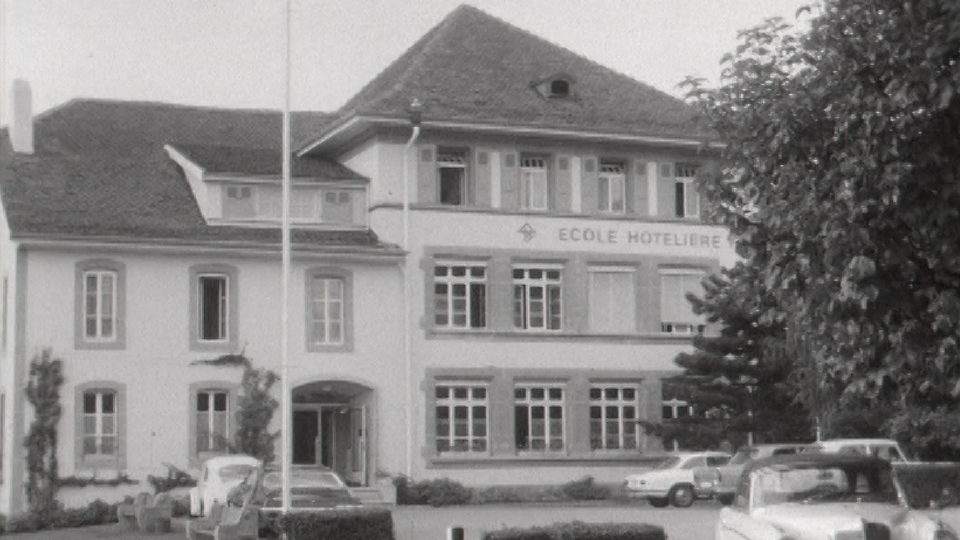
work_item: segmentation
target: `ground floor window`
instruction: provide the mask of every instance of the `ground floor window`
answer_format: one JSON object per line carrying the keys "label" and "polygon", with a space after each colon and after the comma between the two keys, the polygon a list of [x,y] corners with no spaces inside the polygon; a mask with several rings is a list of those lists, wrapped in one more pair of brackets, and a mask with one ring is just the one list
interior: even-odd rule
{"label": "ground floor window", "polygon": [[436,400],[435,404],[436,420],[436,448],[438,453],[482,453],[488,450],[487,430],[488,418],[488,394],[485,385],[460,383],[445,383],[437,385],[435,390]]}
{"label": "ground floor window", "polygon": [[427,447],[431,458],[443,461],[512,458],[624,459],[645,452],[663,452],[657,438],[645,436],[640,422],[660,423],[660,401],[650,401],[647,396],[660,396],[661,379],[653,376],[645,379],[634,370],[574,369],[504,369],[488,367],[463,369],[429,368],[424,382]]}
{"label": "ground floor window", "polygon": [[515,446],[518,451],[559,451],[564,449],[564,404],[563,387],[554,385],[525,384],[516,386],[514,393],[515,431]]}
{"label": "ground floor window", "polygon": [[224,390],[203,390],[196,393],[196,452],[221,451],[226,450],[229,437],[229,420],[228,411],[229,393]]}
{"label": "ground floor window", "polygon": [[76,465],[77,469],[104,468],[123,468],[125,464],[125,422],[124,418],[125,396],[125,385],[109,381],[94,381],[76,387],[75,418],[75,449]]}
{"label": "ground floor window", "polygon": [[637,384],[626,386],[611,384],[591,387],[589,392],[590,406],[590,441],[592,450],[638,449],[639,413],[639,392]]}

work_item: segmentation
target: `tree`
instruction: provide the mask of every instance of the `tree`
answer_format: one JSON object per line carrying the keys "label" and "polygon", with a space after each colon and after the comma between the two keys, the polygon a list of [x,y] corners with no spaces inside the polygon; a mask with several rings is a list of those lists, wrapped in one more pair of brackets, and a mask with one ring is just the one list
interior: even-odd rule
{"label": "tree", "polygon": [[960,3],[955,0],[829,0],[809,18],[809,29],[800,33],[777,19],[742,33],[738,50],[725,58],[722,84],[713,90],[691,79],[689,96],[726,145],[724,172],[703,178],[702,193],[717,220],[731,229],[743,257],[755,263],[788,328],[805,344],[814,370],[838,389],[839,404],[868,401],[893,411],[883,428],[890,435],[912,438],[913,446],[960,449],[960,218]]}
{"label": "tree", "polygon": [[757,267],[743,260],[733,267],[704,279],[704,297],[688,296],[695,312],[706,316],[709,322],[723,325],[718,336],[697,335],[693,341],[695,352],[679,354],[675,362],[685,370],[683,378],[686,382],[686,399],[697,414],[664,424],[659,433],[666,442],[676,439],[685,447],[716,447],[725,440],[737,446],[752,442],[787,442],[812,440],[813,432],[808,411],[797,401],[796,379],[792,375],[795,358],[780,345],[784,339],[784,328],[765,292]]}
{"label": "tree", "polygon": [[58,509],[56,497],[59,479],[57,454],[58,444],[57,434],[59,421],[62,415],[62,407],[60,403],[60,389],[64,381],[62,361],[53,357],[50,349],[44,349],[40,355],[33,358],[30,364],[29,377],[25,391],[26,398],[34,409],[34,417],[24,443],[27,449],[27,469],[28,477],[25,488],[27,499],[31,511],[43,523],[49,521],[53,512]]}

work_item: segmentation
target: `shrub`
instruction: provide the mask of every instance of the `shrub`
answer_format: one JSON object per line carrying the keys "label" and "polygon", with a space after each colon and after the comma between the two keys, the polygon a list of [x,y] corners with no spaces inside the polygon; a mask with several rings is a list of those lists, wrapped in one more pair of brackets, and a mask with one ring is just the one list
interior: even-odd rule
{"label": "shrub", "polygon": [[593,477],[589,476],[566,483],[561,486],[560,491],[565,498],[575,500],[602,500],[610,497],[611,491],[608,487],[596,484]]}
{"label": "shrub", "polygon": [[581,540],[666,540],[666,535],[664,529],[656,525],[631,523],[587,523],[576,521],[567,523],[557,523],[543,527],[511,528],[485,532],[482,540],[566,540],[570,539]]}
{"label": "shrub", "polygon": [[119,503],[110,504],[98,499],[84,507],[69,509],[57,508],[49,512],[31,511],[11,517],[6,524],[6,531],[11,533],[24,532],[30,532],[47,529],[71,528],[117,522],[117,508]]}
{"label": "shrub", "polygon": [[352,509],[292,513],[280,517],[279,526],[292,538],[335,538],[339,540],[394,540],[393,520],[391,510],[384,508],[356,508]]}
{"label": "shrub", "polygon": [[438,479],[415,482],[404,476],[400,476],[394,480],[397,490],[397,503],[404,505],[426,505],[437,506],[460,505],[469,503],[472,498],[472,491],[458,482],[448,479]]}
{"label": "shrub", "polygon": [[[956,505],[960,504],[960,463],[910,463],[908,464],[896,464],[894,468],[896,476],[904,490],[908,502],[912,508],[928,508],[932,501],[939,504]],[[948,501],[941,501],[946,492]]]}

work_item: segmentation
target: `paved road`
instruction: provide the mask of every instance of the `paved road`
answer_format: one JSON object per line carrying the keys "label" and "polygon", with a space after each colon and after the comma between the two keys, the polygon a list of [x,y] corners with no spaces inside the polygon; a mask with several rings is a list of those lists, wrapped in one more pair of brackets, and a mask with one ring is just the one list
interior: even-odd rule
{"label": "paved road", "polygon": [[395,531],[397,540],[446,540],[448,527],[459,526],[464,528],[466,540],[480,540],[483,531],[510,527],[540,525],[577,520],[587,522],[642,522],[656,524],[664,527],[670,540],[712,540],[719,507],[716,503],[699,502],[690,508],[684,509],[673,508],[657,509],[642,503],[632,506],[614,506],[580,507],[497,505],[434,508],[398,506],[394,510]]}

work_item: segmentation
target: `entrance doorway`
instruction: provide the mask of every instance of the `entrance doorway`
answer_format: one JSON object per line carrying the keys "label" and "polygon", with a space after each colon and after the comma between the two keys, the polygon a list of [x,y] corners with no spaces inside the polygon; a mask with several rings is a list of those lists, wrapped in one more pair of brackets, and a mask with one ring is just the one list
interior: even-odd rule
{"label": "entrance doorway", "polygon": [[328,467],[339,473],[348,484],[356,486],[369,485],[368,470],[368,412],[367,403],[371,397],[371,392],[368,388],[348,382],[338,381],[307,384],[293,390],[292,433],[292,461],[294,465],[320,465]]}

